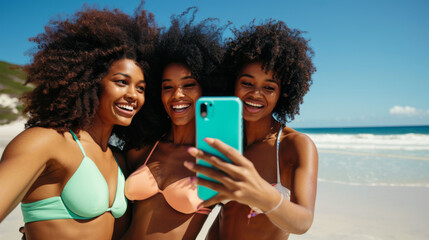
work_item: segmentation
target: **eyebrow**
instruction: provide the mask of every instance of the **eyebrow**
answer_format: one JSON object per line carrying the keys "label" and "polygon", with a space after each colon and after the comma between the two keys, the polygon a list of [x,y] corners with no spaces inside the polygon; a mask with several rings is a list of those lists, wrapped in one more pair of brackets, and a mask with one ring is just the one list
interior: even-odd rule
{"label": "eyebrow", "polygon": [[243,74],[242,74],[237,77],[239,78],[244,77],[248,77],[254,79],[254,76],[253,76],[249,74],[245,74],[247,73]]}
{"label": "eyebrow", "polygon": [[[186,76],[180,79],[181,80],[193,79],[196,80],[194,77],[195,76],[190,75],[188,76]],[[171,81],[171,79],[162,79],[161,82]]]}
{"label": "eyebrow", "polygon": [[[244,73],[244,74],[239,75],[238,78],[238,79],[242,77],[248,77],[254,79],[255,77],[249,74]],[[264,81],[272,82],[278,85],[279,85],[278,81],[277,81],[273,79],[267,79]]]}
{"label": "eyebrow", "polygon": [[130,76],[129,75],[124,73],[119,72],[112,75],[113,76],[120,75],[124,76],[128,78],[130,78]]}
{"label": "eyebrow", "polygon": [[266,81],[275,83],[275,84],[279,85],[278,81],[277,81],[273,79],[266,79]]}
{"label": "eyebrow", "polygon": [[[119,72],[114,74],[111,76],[121,75],[127,78],[131,78],[129,75],[124,73]],[[142,83],[146,83],[147,82],[143,79],[139,81]]]}

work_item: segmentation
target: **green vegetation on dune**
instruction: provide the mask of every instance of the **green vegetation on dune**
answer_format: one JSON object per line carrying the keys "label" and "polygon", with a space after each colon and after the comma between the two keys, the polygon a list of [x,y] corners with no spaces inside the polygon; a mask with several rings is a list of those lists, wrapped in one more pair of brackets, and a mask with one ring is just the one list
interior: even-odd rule
{"label": "green vegetation on dune", "polygon": [[25,81],[26,75],[23,71],[21,66],[7,63],[0,60],[0,94],[5,93],[11,95],[15,97],[19,97],[22,93],[28,91],[32,89],[31,87],[23,85]]}
{"label": "green vegetation on dune", "polygon": [[[30,86],[24,86],[26,75],[21,66],[13,64],[8,63],[0,60],[0,95],[5,94],[11,98],[19,98],[23,93],[31,90],[33,88]],[[21,113],[23,108],[22,104],[18,104],[14,109],[10,106],[4,106],[0,101],[0,124],[6,124],[11,122],[15,120],[22,115]]]}

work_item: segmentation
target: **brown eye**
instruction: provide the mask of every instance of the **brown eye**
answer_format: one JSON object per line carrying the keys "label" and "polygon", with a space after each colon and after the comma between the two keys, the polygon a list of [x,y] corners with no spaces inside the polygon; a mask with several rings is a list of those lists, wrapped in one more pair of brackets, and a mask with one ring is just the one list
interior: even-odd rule
{"label": "brown eye", "polygon": [[118,85],[120,86],[124,86],[127,85],[127,81],[125,80],[115,80],[114,82]]}
{"label": "brown eye", "polygon": [[144,92],[145,91],[145,87],[144,86],[141,86],[137,87],[137,88],[139,92]]}

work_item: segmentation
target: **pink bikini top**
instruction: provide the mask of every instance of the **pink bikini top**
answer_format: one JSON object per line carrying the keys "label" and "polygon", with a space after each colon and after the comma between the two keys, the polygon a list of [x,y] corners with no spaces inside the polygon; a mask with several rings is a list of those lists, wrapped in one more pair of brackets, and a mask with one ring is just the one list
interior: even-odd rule
{"label": "pink bikini top", "polygon": [[175,210],[184,214],[190,214],[194,213],[209,214],[212,209],[204,208],[197,210],[198,205],[203,201],[197,196],[197,188],[191,181],[191,177],[187,177],[179,180],[169,185],[163,190],[160,189],[152,173],[146,164],[160,141],[157,141],[148,156],[144,164],[141,166],[128,177],[125,183],[125,196],[130,200],[145,200],[159,193],[163,195],[167,203]]}

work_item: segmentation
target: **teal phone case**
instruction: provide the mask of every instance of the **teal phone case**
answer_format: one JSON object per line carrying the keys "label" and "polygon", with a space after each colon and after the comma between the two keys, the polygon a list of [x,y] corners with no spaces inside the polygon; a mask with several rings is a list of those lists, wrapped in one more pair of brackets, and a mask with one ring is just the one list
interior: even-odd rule
{"label": "teal phone case", "polygon": [[[216,138],[233,147],[242,153],[242,137],[243,131],[242,108],[242,101],[237,97],[202,97],[197,100],[196,107],[196,144],[197,148],[209,153],[217,156],[227,161],[229,161],[225,156],[218,151],[208,145],[204,140],[205,137]],[[202,200],[206,200],[216,195],[217,192],[204,186],[198,185],[197,187],[198,195]],[[211,167],[213,166],[201,159],[197,159],[198,164]],[[212,181],[216,181],[201,174],[196,174],[201,178],[207,179]],[[204,113],[204,108],[206,108],[206,116]]]}

